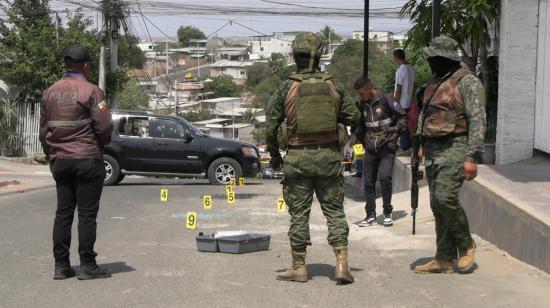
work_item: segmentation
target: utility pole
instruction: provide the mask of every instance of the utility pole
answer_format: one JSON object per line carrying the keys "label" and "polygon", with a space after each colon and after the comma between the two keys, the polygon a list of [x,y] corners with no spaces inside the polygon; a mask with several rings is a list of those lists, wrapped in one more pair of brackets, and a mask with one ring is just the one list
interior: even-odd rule
{"label": "utility pole", "polygon": [[[118,29],[118,21],[115,16],[111,17],[111,21],[110,26],[111,24],[109,35],[110,33],[110,58],[111,72],[114,73],[118,71],[118,40],[119,36]],[[115,93],[111,93],[111,106],[114,110],[118,108],[117,98]]]}
{"label": "utility pole", "polygon": [[364,19],[364,55],[363,72],[363,76],[368,79],[368,65],[369,43],[369,0],[365,0]]}
{"label": "utility pole", "polygon": [[107,0],[103,0],[102,3],[102,16],[101,39],[100,57],[99,66],[99,88],[104,92],[106,92],[106,51],[107,47],[106,47],[108,36],[107,38],[109,18],[107,10]]}
{"label": "utility pole", "polygon": [[179,111],[178,109],[179,101],[177,87],[177,80],[175,80],[174,83],[175,102],[175,115],[178,116],[179,116]]}
{"label": "utility pole", "polygon": [[441,0],[435,0],[433,1],[432,14],[432,39],[436,37],[440,36],[441,32],[441,17],[440,19],[441,13]]}

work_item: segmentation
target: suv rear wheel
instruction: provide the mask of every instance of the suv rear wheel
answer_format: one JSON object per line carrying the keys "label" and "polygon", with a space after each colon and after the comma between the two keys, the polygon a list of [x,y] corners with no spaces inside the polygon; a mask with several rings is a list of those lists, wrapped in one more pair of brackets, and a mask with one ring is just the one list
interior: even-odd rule
{"label": "suv rear wheel", "polygon": [[103,160],[104,158],[104,162],[106,171],[106,176],[104,181],[104,185],[107,186],[114,185],[117,183],[120,176],[120,167],[118,162],[114,157],[105,154]]}
{"label": "suv rear wheel", "polygon": [[211,163],[208,169],[208,178],[211,184],[228,184],[232,178],[237,178],[241,177],[243,173],[240,164],[235,160],[231,158],[223,157],[215,160]]}

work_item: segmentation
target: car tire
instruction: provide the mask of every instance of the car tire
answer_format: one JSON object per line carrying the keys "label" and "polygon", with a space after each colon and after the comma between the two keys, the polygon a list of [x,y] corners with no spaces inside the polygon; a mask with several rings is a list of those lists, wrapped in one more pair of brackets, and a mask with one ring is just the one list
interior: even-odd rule
{"label": "car tire", "polygon": [[125,177],[126,175],[121,173],[118,178],[116,182],[117,184],[121,182]]}
{"label": "car tire", "polygon": [[211,184],[228,184],[231,178],[240,178],[243,173],[242,169],[239,163],[234,159],[226,157],[222,157],[215,160],[211,163],[208,169],[208,178]]}
{"label": "car tire", "polygon": [[104,158],[103,158],[105,166],[106,172],[106,176],[104,182],[104,186],[108,186],[117,184],[119,182],[118,180],[120,176],[120,166],[117,160],[113,157],[109,155],[104,155]]}

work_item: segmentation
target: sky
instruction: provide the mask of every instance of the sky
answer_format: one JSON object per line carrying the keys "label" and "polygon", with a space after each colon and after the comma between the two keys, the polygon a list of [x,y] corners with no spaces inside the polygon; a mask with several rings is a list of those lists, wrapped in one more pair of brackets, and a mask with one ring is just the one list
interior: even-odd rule
{"label": "sky", "polygon": [[[333,9],[355,10],[355,14],[364,8],[364,0],[347,0],[338,2],[333,0],[270,0],[266,1],[258,0],[162,0],[131,0],[134,14],[131,19],[133,31],[146,41],[149,35],[156,39],[176,38],[176,31],[181,26],[191,26],[198,27],[207,35],[216,35],[220,37],[251,36],[287,31],[310,31],[317,32],[326,25],[331,26],[338,33],[344,36],[351,36],[352,30],[363,30],[363,16],[355,17],[342,16]],[[339,15],[333,16],[317,16],[313,17],[280,15],[272,16],[259,16],[252,14],[212,14],[209,10],[191,12],[189,6],[210,6],[217,9],[232,8],[264,8],[274,12],[283,10],[292,11],[312,11],[306,7],[322,7]],[[370,18],[370,28],[374,30],[384,30],[401,33],[407,30],[410,26],[408,20],[402,20],[397,17],[392,18]],[[391,8],[395,13],[407,0],[370,0],[370,8],[374,11],[381,8]],[[51,5],[53,9],[69,8],[70,10],[78,7],[78,2],[93,5],[94,1],[74,0],[52,0]],[[91,9],[85,9],[85,14],[95,19],[99,18],[97,12]],[[139,14],[137,3],[142,11],[144,18]],[[230,25],[226,25],[230,20],[237,22]],[[174,9],[169,9],[170,5],[174,5]],[[294,5],[284,5],[285,3]]]}

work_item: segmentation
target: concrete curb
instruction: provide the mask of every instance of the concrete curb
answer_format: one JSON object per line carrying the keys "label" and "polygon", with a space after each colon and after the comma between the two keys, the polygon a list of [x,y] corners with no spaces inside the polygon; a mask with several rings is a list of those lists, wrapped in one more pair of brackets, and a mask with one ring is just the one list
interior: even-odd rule
{"label": "concrete curb", "polygon": [[4,191],[4,192],[0,191],[0,198],[8,197],[14,195],[25,193],[33,192],[46,189],[48,188],[55,187],[55,184],[43,184],[34,186],[26,187],[22,187],[15,190]]}

